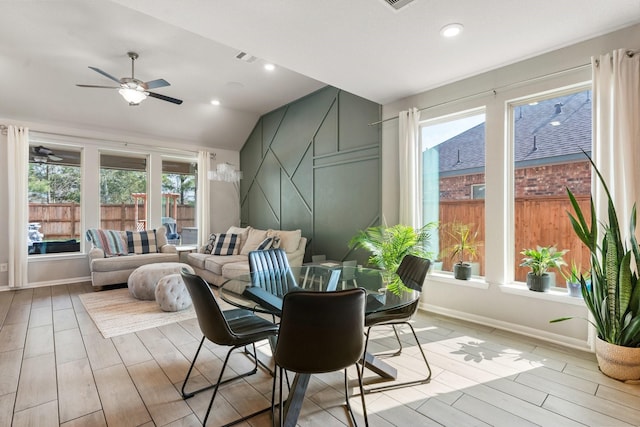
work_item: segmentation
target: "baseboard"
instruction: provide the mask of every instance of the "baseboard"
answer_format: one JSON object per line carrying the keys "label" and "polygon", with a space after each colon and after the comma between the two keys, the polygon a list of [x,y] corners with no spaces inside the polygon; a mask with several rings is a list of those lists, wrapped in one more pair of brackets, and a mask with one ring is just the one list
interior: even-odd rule
{"label": "baseboard", "polygon": [[48,281],[35,282],[31,282],[26,286],[21,287],[17,288],[13,287],[9,287],[8,285],[0,286],[0,291],[15,290],[22,289],[37,288],[41,287],[62,285],[69,284],[73,284],[87,282],[91,282],[91,276],[85,276],[87,277],[82,277],[63,279],[54,280]]}
{"label": "baseboard", "polygon": [[433,305],[421,303],[419,308],[425,311],[461,320],[492,327],[525,336],[541,340],[562,346],[584,351],[592,351],[587,341],[581,340],[528,327],[472,314]]}

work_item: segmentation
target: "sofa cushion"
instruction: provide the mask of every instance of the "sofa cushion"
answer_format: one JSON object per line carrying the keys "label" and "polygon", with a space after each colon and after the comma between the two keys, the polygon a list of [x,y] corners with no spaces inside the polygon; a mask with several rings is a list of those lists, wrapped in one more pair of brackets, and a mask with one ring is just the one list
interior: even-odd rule
{"label": "sofa cushion", "polygon": [[204,261],[204,269],[205,269],[215,274],[222,275],[222,270],[224,265],[231,263],[243,262],[248,264],[248,260],[246,255],[217,256],[209,255]]}
{"label": "sofa cushion", "polygon": [[188,253],[187,256],[187,263],[192,266],[201,269],[205,269],[205,260],[211,256],[210,254],[198,253]]}
{"label": "sofa cushion", "polygon": [[89,229],[86,233],[87,240],[91,242],[93,246],[102,250],[105,257],[109,257],[127,255],[128,251],[126,242],[121,231],[97,229]]}
{"label": "sofa cushion", "polygon": [[222,275],[226,278],[233,278],[245,274],[249,274],[250,270],[248,262],[246,260],[242,262],[227,263],[222,266]]}
{"label": "sofa cushion", "polygon": [[252,228],[253,227],[249,226],[243,228],[235,226],[231,226],[226,232],[228,234],[235,234],[239,235],[240,239],[240,244],[238,249],[239,253],[242,249]]}
{"label": "sofa cushion", "polygon": [[105,258],[96,258],[91,261],[91,272],[110,272],[118,270],[131,270],[146,264],[162,262],[173,262],[177,261],[177,253],[150,253],[146,254],[134,255],[132,254],[125,256]]}
{"label": "sofa cushion", "polygon": [[293,252],[297,250],[300,243],[301,235],[301,229],[291,231],[279,230],[275,230],[269,229],[266,237],[280,237],[280,248],[284,249],[288,253]]}
{"label": "sofa cushion", "polygon": [[250,252],[256,250],[261,243],[267,238],[267,230],[263,230],[252,228],[249,232],[247,239],[245,243],[240,252],[240,254],[246,255]]}
{"label": "sofa cushion", "polygon": [[128,249],[129,253],[140,254],[154,253],[158,252],[156,241],[156,230],[145,230],[143,231],[126,231]]}

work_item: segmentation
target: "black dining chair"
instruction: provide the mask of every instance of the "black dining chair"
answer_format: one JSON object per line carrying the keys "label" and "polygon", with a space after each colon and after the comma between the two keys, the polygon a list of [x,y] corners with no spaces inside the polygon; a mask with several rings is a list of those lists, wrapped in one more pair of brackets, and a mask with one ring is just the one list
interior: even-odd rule
{"label": "black dining chair", "polygon": [[283,307],[278,340],[274,355],[277,374],[274,378],[272,394],[272,412],[275,421],[275,400],[276,382],[279,378],[279,411],[280,425],[283,425],[282,391],[283,385],[283,371],[287,370],[299,374],[316,374],[344,370],[344,380],[346,404],[350,415],[357,426],[356,421],[349,401],[347,368],[352,365],[356,365],[365,422],[368,427],[368,421],[362,386],[361,373],[357,366],[364,349],[364,321],[366,293],[362,287],[343,291],[327,292],[302,291],[289,293],[284,296]]}
{"label": "black dining chair", "polygon": [[[243,309],[233,309],[222,311],[208,283],[199,276],[190,273],[183,269],[181,273],[184,282],[193,302],[199,326],[203,334],[202,338],[182,386],[181,392],[184,399],[190,398],[196,394],[209,389],[214,388],[213,394],[203,421],[205,426],[219,387],[227,382],[248,376],[257,373],[258,361],[255,343],[277,335],[279,326],[258,316],[251,311]],[[205,340],[205,338],[218,345],[231,347],[227,353],[216,383],[191,392],[185,392],[186,385]],[[224,372],[231,354],[236,349],[250,344],[253,348],[253,355],[255,362],[253,369],[222,381]],[[255,415],[268,411],[268,407],[232,423],[243,421]]]}
{"label": "black dining chair", "polygon": [[248,253],[250,271],[253,285],[262,288],[271,294],[281,298],[289,291],[294,288],[298,288],[298,285],[293,274],[286,256],[286,252],[282,248],[252,251]]}
{"label": "black dining chair", "polygon": [[[386,325],[392,327],[396,338],[399,345],[399,349],[390,355],[396,356],[401,354],[403,348],[396,326],[404,324],[409,326],[427,369],[427,377],[417,380],[392,384],[385,386],[372,387],[365,389],[367,393],[429,382],[431,377],[431,369],[414,329],[410,322],[418,308],[419,304],[419,299],[406,306],[396,309],[372,313],[366,316],[365,325],[367,329],[366,333],[365,348],[364,355],[366,356],[371,330],[373,327]],[[421,292],[425,278],[430,267],[430,260],[412,255],[406,255],[402,260],[396,272],[405,286],[411,289]],[[364,372],[365,363],[362,368]]]}

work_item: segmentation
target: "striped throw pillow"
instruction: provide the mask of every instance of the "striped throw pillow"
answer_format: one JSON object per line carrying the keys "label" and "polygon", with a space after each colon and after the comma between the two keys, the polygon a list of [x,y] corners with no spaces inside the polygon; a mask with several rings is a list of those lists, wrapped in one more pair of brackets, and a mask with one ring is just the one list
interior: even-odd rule
{"label": "striped throw pillow", "polygon": [[139,254],[154,253],[158,252],[156,240],[156,231],[155,230],[134,231],[126,231],[128,249],[129,253]]}
{"label": "striped throw pillow", "polygon": [[240,236],[236,234],[228,234],[225,233],[221,234],[217,234],[212,254],[215,255],[237,255],[240,243]]}
{"label": "striped throw pillow", "polygon": [[91,242],[93,246],[104,251],[105,257],[111,257],[124,255],[128,254],[127,246],[122,235],[122,232],[115,230],[89,229],[86,233],[87,240]]}

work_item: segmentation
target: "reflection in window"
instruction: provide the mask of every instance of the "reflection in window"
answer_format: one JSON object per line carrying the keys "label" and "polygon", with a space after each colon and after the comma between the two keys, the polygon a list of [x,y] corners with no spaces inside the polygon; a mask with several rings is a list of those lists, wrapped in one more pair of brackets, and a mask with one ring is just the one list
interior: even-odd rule
{"label": "reflection in window", "polygon": [[53,253],[80,252],[81,200],[81,152],[66,147],[56,146],[31,145],[29,152],[29,177],[28,181],[29,197],[29,207],[28,230],[25,230],[30,255]]}
{"label": "reflection in window", "polygon": [[476,258],[465,254],[464,261],[472,264],[472,275],[484,275],[484,230],[485,136],[485,115],[483,110],[475,110],[455,115],[426,121],[421,126],[422,161],[423,175],[423,224],[436,220],[439,225],[439,233],[432,237],[431,251],[437,254],[436,267],[446,271],[453,271],[453,264],[459,260],[457,256],[452,259],[452,254],[456,241],[456,233],[468,228],[476,248]]}
{"label": "reflection in window", "polygon": [[[548,98],[531,98],[511,105],[514,155],[514,224],[515,281],[526,281],[527,268],[519,267],[522,257],[520,253],[523,249],[541,246],[556,246],[558,250],[569,249],[564,258],[570,265],[574,262],[585,270],[589,269],[589,255],[573,231],[566,212],[572,210],[565,189],[570,188],[577,198],[584,212],[588,214],[591,177],[589,162],[583,152],[591,153],[591,128],[592,118],[590,89]],[[556,286],[564,286],[564,282],[555,271]]]}

